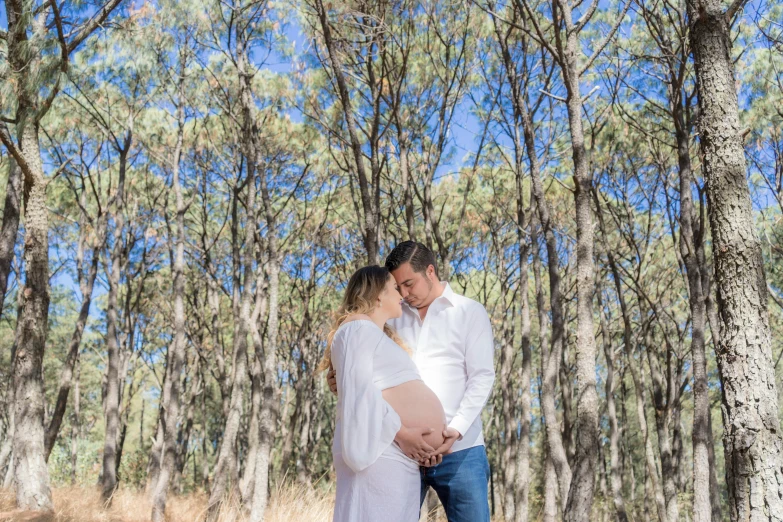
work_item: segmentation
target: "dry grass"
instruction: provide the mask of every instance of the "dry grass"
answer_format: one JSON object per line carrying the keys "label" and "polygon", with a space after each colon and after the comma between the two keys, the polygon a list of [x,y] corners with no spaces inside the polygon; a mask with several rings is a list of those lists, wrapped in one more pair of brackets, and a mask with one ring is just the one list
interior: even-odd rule
{"label": "dry grass", "polygon": [[[12,490],[0,489],[0,522],[146,522],[150,519],[151,505],[144,492],[122,489],[117,492],[109,509],[103,509],[99,490],[95,488],[64,487],[53,489],[55,509],[54,514],[40,515],[15,511],[15,498]],[[265,520],[269,522],[330,522],[333,510],[333,491],[322,492],[299,486],[288,486],[275,491]],[[167,508],[167,521],[172,522],[192,522],[204,519],[208,498],[203,492],[184,496],[170,496]],[[230,497],[224,502],[218,517],[218,522],[244,522],[246,518],[236,497]]]}

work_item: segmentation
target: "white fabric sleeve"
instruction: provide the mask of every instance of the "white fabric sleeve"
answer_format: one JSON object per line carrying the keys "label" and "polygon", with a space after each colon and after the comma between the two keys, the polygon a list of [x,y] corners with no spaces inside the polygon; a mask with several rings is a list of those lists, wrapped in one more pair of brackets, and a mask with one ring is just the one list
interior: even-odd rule
{"label": "white fabric sleeve", "polygon": [[342,424],[341,438],[343,459],[353,471],[358,472],[373,464],[393,441],[401,426],[400,418],[394,410],[383,398],[381,392],[373,383],[373,354],[376,347],[387,336],[374,325],[363,325],[335,340],[332,346],[331,358],[336,374],[338,394],[338,415]]}
{"label": "white fabric sleeve", "polygon": [[467,379],[466,388],[457,412],[448,426],[457,430],[461,436],[465,434],[482,410],[492,390],[495,375],[494,366],[494,340],[490,321],[486,311],[483,307],[477,307],[476,311],[471,311],[473,316],[471,323],[470,334],[466,342],[465,355]]}

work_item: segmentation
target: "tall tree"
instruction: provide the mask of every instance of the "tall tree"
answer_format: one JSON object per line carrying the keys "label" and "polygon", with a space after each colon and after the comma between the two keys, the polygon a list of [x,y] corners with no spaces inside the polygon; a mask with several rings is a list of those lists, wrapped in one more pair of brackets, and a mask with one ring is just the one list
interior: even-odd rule
{"label": "tall tree", "polygon": [[153,505],[151,520],[157,522],[165,521],[165,509],[170,482],[175,472],[179,444],[177,439],[181,400],[181,376],[186,359],[185,302],[185,214],[189,205],[185,199],[181,167],[185,135],[185,107],[186,103],[185,86],[189,53],[187,36],[177,49],[178,61],[175,76],[175,91],[172,101],[175,111],[176,132],[175,145],[170,158],[169,164],[175,203],[174,214],[175,233],[173,257],[170,261],[173,273],[173,323],[174,337],[169,352],[168,362],[171,366],[163,390],[160,422],[162,426],[163,444],[159,475],[153,489],[152,501]]}
{"label": "tall tree", "polygon": [[718,0],[687,0],[690,39],[695,61],[699,111],[698,125],[700,146],[703,154],[720,321],[720,340],[716,350],[723,386],[724,448],[731,520],[775,520],[783,511],[783,440],[780,435],[777,387],[772,361],[767,288],[759,240],[754,226],[739,116],[730,27],[745,1],[735,0],[726,10]]}
{"label": "tall tree", "polygon": [[[105,21],[122,0],[111,0],[98,6],[93,17],[83,20],[77,14],[73,18],[61,16],[61,6],[54,3],[6,0],[5,9],[8,30],[1,35],[7,47],[8,73],[3,80],[2,91],[12,93],[15,102],[14,113],[8,114],[5,104],[0,105],[0,140],[12,155],[22,174],[25,229],[24,253],[25,273],[24,287],[20,289],[20,306],[17,327],[18,344],[13,363],[15,408],[14,463],[17,504],[21,509],[52,510],[48,471],[45,462],[44,396],[42,366],[47,337],[50,295],[49,272],[48,212],[46,204],[46,177],[44,172],[39,139],[40,123],[51,107],[68,73],[70,55]],[[49,60],[44,51],[46,40],[57,42],[57,59]],[[16,140],[7,127],[9,123],[15,127]]]}
{"label": "tall tree", "polygon": [[528,16],[539,44],[546,48],[559,66],[566,91],[565,101],[570,129],[577,236],[576,250],[577,260],[577,338],[576,361],[577,390],[576,453],[574,476],[569,488],[565,517],[569,521],[584,520],[590,517],[593,500],[597,457],[595,450],[599,439],[598,419],[599,415],[595,371],[596,352],[593,319],[594,269],[593,249],[594,239],[591,199],[592,171],[586,145],[582,119],[583,97],[581,90],[581,79],[614,36],[630,6],[630,0],[622,3],[616,18],[603,38],[593,45],[589,54],[584,56],[580,38],[582,32],[595,14],[599,1],[593,0],[583,11],[578,19],[574,21],[573,12],[578,4],[565,0],[552,2],[550,14],[552,39],[545,33],[534,6],[527,0],[518,0]]}

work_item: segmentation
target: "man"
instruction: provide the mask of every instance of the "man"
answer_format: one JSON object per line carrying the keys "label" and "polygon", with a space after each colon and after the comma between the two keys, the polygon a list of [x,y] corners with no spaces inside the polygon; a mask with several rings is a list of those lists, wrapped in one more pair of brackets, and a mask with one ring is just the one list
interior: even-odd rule
{"label": "man", "polygon": [[[455,293],[447,282],[439,281],[434,254],[424,245],[410,240],[396,246],[388,256],[385,265],[391,272],[405,301],[402,317],[390,323],[411,349],[422,379],[435,393],[444,407],[448,424],[443,433],[446,442],[434,451],[435,456],[422,469],[422,503],[429,487],[433,488],[442,502],[449,522],[489,522],[488,488],[489,468],[482,431],[481,412],[491,392],[494,380],[493,337],[488,313],[480,303]],[[395,440],[405,453],[408,446],[421,445],[421,441]],[[332,387],[333,375],[330,371],[328,378]]]}

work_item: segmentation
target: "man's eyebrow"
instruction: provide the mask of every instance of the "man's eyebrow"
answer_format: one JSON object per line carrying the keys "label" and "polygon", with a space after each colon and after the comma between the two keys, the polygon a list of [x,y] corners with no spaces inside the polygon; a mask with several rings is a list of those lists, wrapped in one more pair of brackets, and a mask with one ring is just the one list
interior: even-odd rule
{"label": "man's eyebrow", "polygon": [[401,283],[398,284],[400,285],[404,285],[412,281],[412,279],[407,279],[409,280],[406,280]]}

